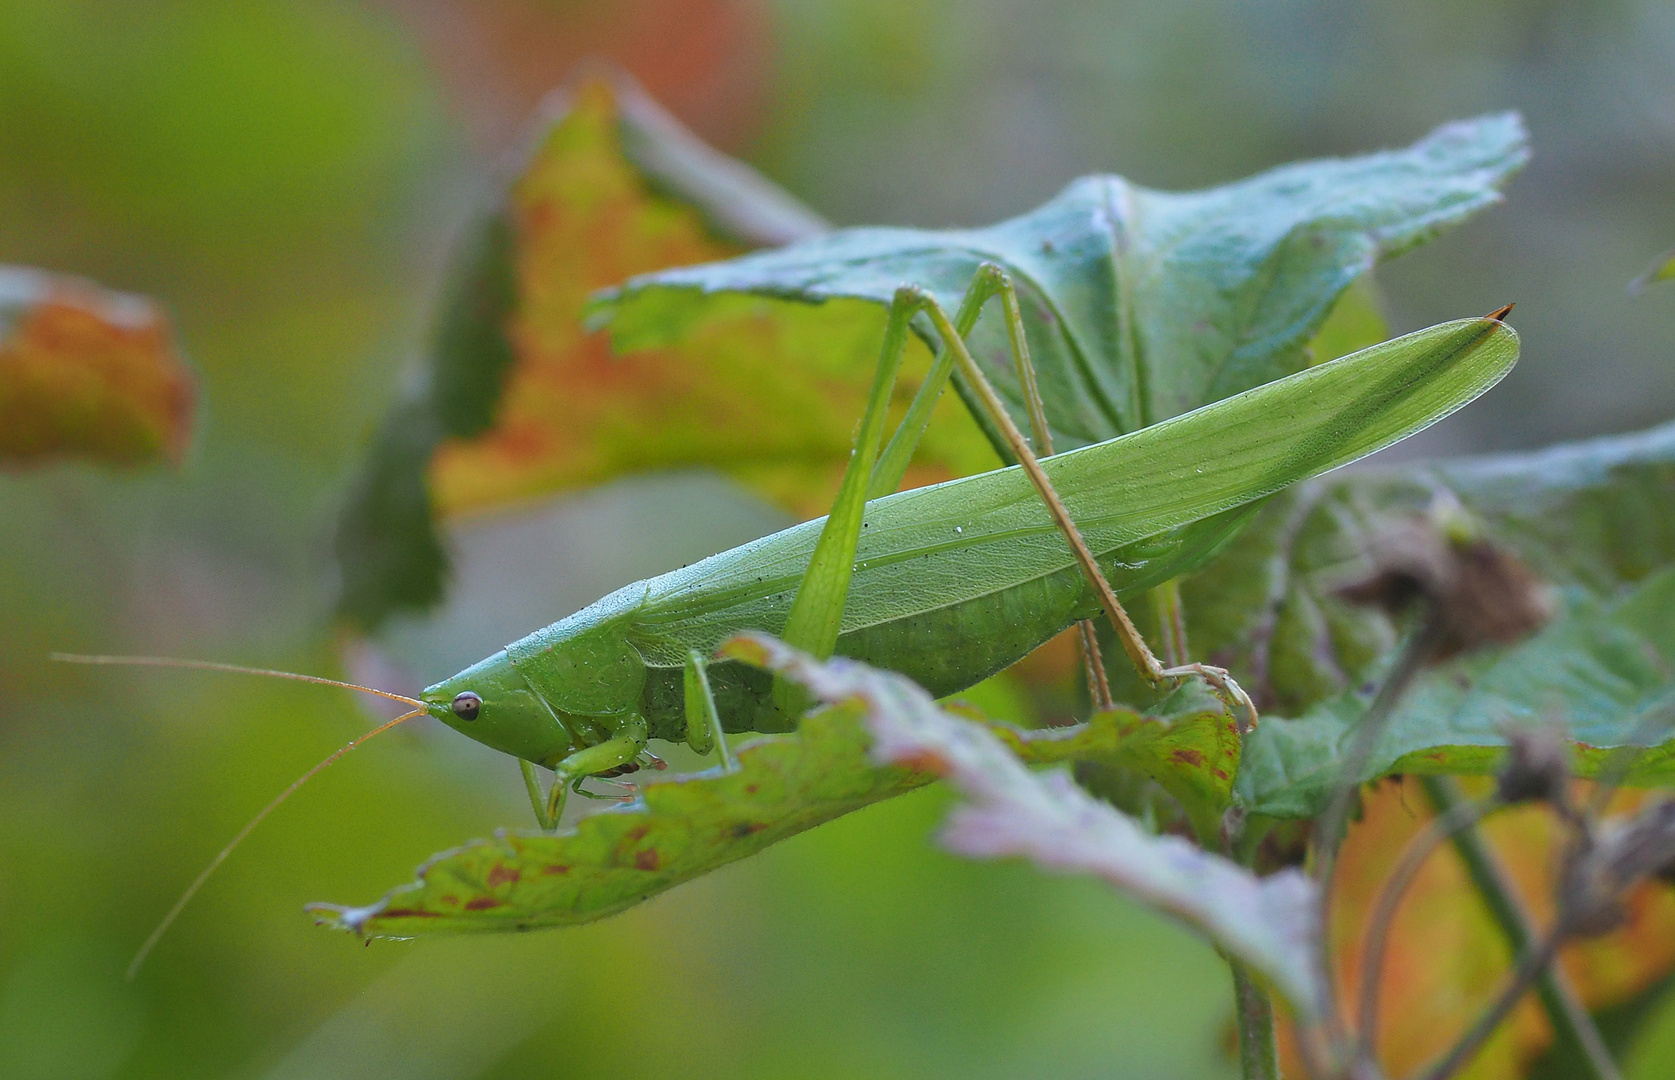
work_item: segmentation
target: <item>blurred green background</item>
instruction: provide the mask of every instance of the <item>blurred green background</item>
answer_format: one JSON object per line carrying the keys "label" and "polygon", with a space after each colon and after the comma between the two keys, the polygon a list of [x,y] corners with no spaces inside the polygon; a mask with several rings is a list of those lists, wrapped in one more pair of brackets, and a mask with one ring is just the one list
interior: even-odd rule
{"label": "blurred green background", "polygon": [[[1536,155],[1501,207],[1380,272],[1395,331],[1517,302],[1526,359],[1501,388],[1403,453],[1525,447],[1675,417],[1675,290],[1629,299],[1623,285],[1675,239],[1675,8],[1664,0],[1094,3],[1087,0],[599,0],[8,1],[0,7],[0,259],[88,275],[165,302],[201,377],[206,404],[195,449],[180,472],[122,476],[69,464],[0,480],[0,1077],[934,1077],[1228,1077],[1229,986],[1211,950],[1094,884],[943,856],[928,840],[946,799],[932,790],[857,814],[597,926],[504,939],[358,944],[308,925],[305,900],[370,901],[434,851],[530,816],[513,766],[440,728],[410,725],[333,768],[267,823],[208,886],[133,984],[121,967],[186,882],[270,795],[368,722],[346,694],[228,677],[47,667],[51,649],[165,653],[332,672],[330,525],[348,476],[417,347],[448,244],[536,100],[585,54],[612,55],[697,132],[754,163],[834,221],[974,225],[1025,210],[1084,172],[1114,171],[1159,188],[1210,185],[1299,157],[1405,144],[1446,119],[1515,106],[1527,113]],[[464,530],[454,606],[442,621],[397,627],[391,647],[429,679],[621,584],[777,527],[773,514],[704,476],[652,477]],[[1634,1076],[1667,1076],[1675,1045],[1667,1022],[1630,1066]]]}

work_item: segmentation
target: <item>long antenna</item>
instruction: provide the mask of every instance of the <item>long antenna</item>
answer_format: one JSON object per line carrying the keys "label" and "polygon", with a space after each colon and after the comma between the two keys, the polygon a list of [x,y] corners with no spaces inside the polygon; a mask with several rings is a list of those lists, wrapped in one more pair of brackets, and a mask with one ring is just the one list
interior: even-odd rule
{"label": "long antenna", "polygon": [[94,665],[160,667],[217,671],[279,678],[364,692],[413,706],[409,711],[352,740],[329,755],[292,783],[252,818],[210,862],[186,889],[138,950],[126,971],[126,979],[133,980],[149,954],[210,876],[265,818],[310,779],[350,751],[374,737],[412,718],[428,714],[424,702],[407,696],[347,682],[288,672],[215,662],[175,658],[54,653],[48,656],[53,661]]}
{"label": "long antenna", "polygon": [[392,692],[347,682],[320,677],[269,669],[264,669],[219,662],[167,657],[107,655],[93,655],[55,652],[48,655],[50,661],[100,666],[134,666],[204,670],[272,677],[359,691],[401,702],[421,710],[425,708],[424,703],[413,698]]}

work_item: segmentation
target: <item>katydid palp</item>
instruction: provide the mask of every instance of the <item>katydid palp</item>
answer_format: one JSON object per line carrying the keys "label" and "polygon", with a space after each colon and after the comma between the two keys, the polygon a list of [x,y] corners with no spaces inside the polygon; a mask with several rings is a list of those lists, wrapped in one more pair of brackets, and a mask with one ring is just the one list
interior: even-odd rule
{"label": "katydid palp", "polygon": [[[1154,683],[1200,675],[1236,710],[1255,711],[1227,673],[1207,665],[1159,665],[1121,609],[1119,598],[1163,584],[1208,562],[1268,494],[1394,443],[1457,410],[1500,380],[1517,358],[1517,335],[1494,315],[1435,326],[1315,367],[1141,430],[1038,462],[963,344],[987,299],[1000,296],[1022,382],[1028,385],[1027,349],[1011,285],[997,267],[984,266],[953,320],[921,289],[903,286],[891,307],[882,354],[853,454],[831,514],[619,590],[407,699],[412,711],[384,727],[424,714],[519,760],[539,823],[555,828],[568,791],[586,779],[634,770],[653,738],[726,753],[725,732],[789,730],[799,714],[796,697],[756,668],[705,661],[721,643],[745,629],[773,633],[820,657],[838,652],[907,675],[939,696],[963,690],[1011,664],[1076,621],[1105,612],[1142,675]],[[956,369],[1001,430],[1020,465],[892,495],[937,396]],[[945,346],[888,447],[881,450],[887,407],[913,317],[926,315]],[[226,853],[295,786],[254,819],[197,880],[148,942],[147,950]],[[535,768],[553,769],[552,787],[543,795]]]}

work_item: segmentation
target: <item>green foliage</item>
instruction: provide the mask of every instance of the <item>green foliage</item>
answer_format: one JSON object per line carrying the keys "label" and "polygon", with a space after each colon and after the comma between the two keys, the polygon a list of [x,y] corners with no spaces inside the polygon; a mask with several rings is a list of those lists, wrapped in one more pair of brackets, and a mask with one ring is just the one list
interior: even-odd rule
{"label": "green foliage", "polygon": [[[1015,279],[1049,424],[1060,451],[1135,430],[1297,371],[1310,362],[1304,348],[1344,290],[1382,259],[1405,250],[1499,199],[1498,188],[1527,158],[1523,126],[1516,116],[1506,114],[1445,126],[1406,150],[1292,165],[1201,193],[1148,191],[1116,176],[1085,176],[1048,203],[1022,216],[980,230],[849,229],[724,263],[658,272],[633,279],[595,304],[593,320],[609,325],[619,348],[644,348],[688,332],[723,294],[742,293],[815,304],[845,298],[887,304],[903,281],[926,287],[952,312],[981,262],[997,262]],[[997,316],[980,321],[972,342],[1022,426],[1027,422]]]}
{"label": "green foliage", "polygon": [[[1410,520],[1440,498],[1456,500],[1486,537],[1514,551],[1559,594],[1555,622],[1527,642],[1451,662],[1426,674],[1392,720],[1367,776],[1404,771],[1486,772],[1499,760],[1506,725],[1560,719],[1586,747],[1577,766],[1590,774],[1606,762],[1631,765],[1608,751],[1633,742],[1665,747],[1672,733],[1660,714],[1671,691],[1675,633],[1662,617],[1675,557],[1675,426],[1519,454],[1372,470],[1303,484],[1273,500],[1219,561],[1184,586],[1190,639],[1246,675],[1273,717],[1250,741],[1239,790],[1254,811],[1304,817],[1318,810],[1354,719],[1365,705],[1364,684],[1379,681],[1399,636],[1383,615],[1351,607],[1334,595],[1381,531]],[[1634,757],[1628,776],[1631,783],[1668,784],[1664,751]]]}

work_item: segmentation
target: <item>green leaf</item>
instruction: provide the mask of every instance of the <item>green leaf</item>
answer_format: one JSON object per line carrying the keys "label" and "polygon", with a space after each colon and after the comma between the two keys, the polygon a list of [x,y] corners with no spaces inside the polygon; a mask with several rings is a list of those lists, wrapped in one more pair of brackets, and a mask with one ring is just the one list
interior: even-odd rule
{"label": "green leaf", "polygon": [[[850,298],[886,305],[900,282],[920,283],[953,311],[980,262],[998,262],[1018,285],[1028,338],[1056,445],[1062,450],[1126,433],[1299,370],[1309,362],[1305,347],[1346,287],[1375,265],[1499,199],[1498,188],[1528,155],[1519,118],[1505,114],[1445,126],[1406,150],[1291,165],[1207,192],[1167,193],[1140,188],[1116,176],[1090,176],[1074,182],[1052,201],[1020,217],[981,229],[854,228],[726,262],[646,274],[600,296],[590,317],[609,326],[619,349],[666,344],[689,333],[733,293],[815,304]],[[974,350],[1024,422],[998,313],[989,313],[973,333]]]}
{"label": "green leaf", "polygon": [[1670,722],[1675,722],[1675,626],[1664,616],[1675,596],[1675,424],[1648,431],[1519,454],[1368,470],[1302,484],[1271,500],[1218,560],[1182,586],[1192,648],[1230,667],[1264,706],[1264,724],[1248,739],[1237,789],[1251,811],[1307,817],[1319,810],[1348,730],[1391,660],[1400,632],[1383,614],[1348,606],[1333,593],[1360,565],[1372,535],[1424,512],[1438,497],[1456,500],[1487,538],[1510,549],[1558,592],[1559,614],[1545,630],[1520,644],[1449,662],[1428,672],[1394,714],[1366,777],[1404,771],[1485,772],[1494,769],[1504,746],[1501,725],[1553,718],[1569,725],[1578,743],[1578,769],[1598,770],[1613,748],[1639,741],[1658,748],[1637,758],[1627,777],[1633,784],[1669,784]]}
{"label": "green leaf", "polygon": [[1675,249],[1659,256],[1643,274],[1630,283],[1629,288],[1630,295],[1638,295],[1647,285],[1668,280],[1675,279]]}
{"label": "green leaf", "polygon": [[[554,835],[508,832],[438,855],[419,870],[419,880],[366,907],[312,904],[325,923],[360,934],[389,937],[504,931],[583,923],[606,917],[674,886],[854,810],[935,781],[937,774],[908,766],[880,767],[869,760],[861,707],[847,703],[805,717],[795,733],[757,738],[737,749],[738,771],[660,778],[644,783],[640,802],[588,816],[567,831]],[[1124,710],[1103,713],[1080,727],[1025,731],[993,723],[994,734],[1028,762],[1049,763],[1083,759],[1125,762],[1177,773],[1179,782],[1225,804],[1230,792],[1226,776],[1237,768],[1237,742],[1218,702],[1205,700],[1201,709],[1179,712],[1167,723]]]}
{"label": "green leaf", "polygon": [[130,466],[180,460],[189,438],[196,389],[164,314],[149,299],[112,292],[86,280],[15,266],[0,266],[0,465],[36,464],[63,458],[87,458],[109,465]]}
{"label": "green leaf", "polygon": [[989,730],[940,709],[924,690],[901,676],[841,658],[823,663],[767,637],[741,638],[771,668],[803,684],[818,698],[843,709],[862,704],[875,760],[943,775],[969,800],[954,811],[943,831],[943,843],[958,853],[983,858],[1023,856],[1048,870],[1094,874],[1145,905],[1176,917],[1271,980],[1305,1021],[1327,995],[1317,978],[1316,933],[1318,900],[1313,883],[1296,869],[1262,878],[1177,836],[1150,836],[1134,821],[1081,789],[1063,772],[1035,774]]}
{"label": "green leaf", "polygon": [[[1636,786],[1671,786],[1675,775],[1675,570],[1659,573],[1616,603],[1606,605],[1584,595],[1570,596],[1557,622],[1522,645],[1458,660],[1411,691],[1383,731],[1361,780],[1394,773],[1491,774],[1503,760],[1508,727],[1538,725],[1551,718],[1563,723],[1575,745],[1572,766],[1582,777],[1621,771],[1623,782]],[[1351,692],[1323,701],[1296,719],[1275,719],[1249,740],[1239,788],[1252,812],[1288,817],[1310,817],[1324,806],[1338,777],[1341,754],[1371,695]],[[1623,755],[1617,752],[1631,746],[1651,747],[1641,754]]]}

